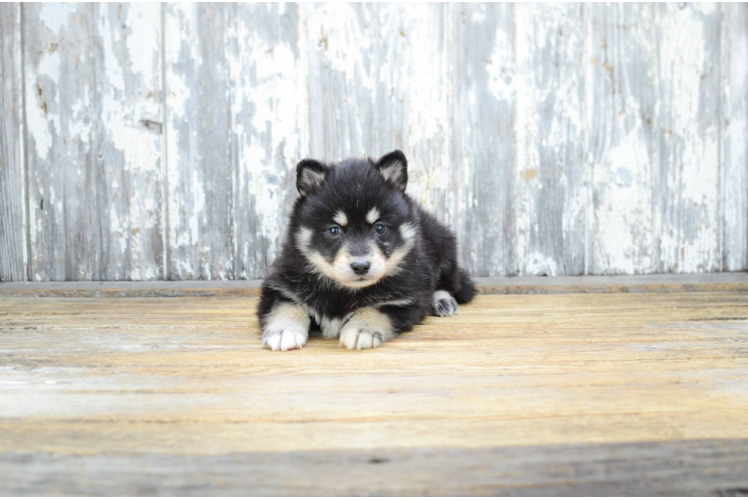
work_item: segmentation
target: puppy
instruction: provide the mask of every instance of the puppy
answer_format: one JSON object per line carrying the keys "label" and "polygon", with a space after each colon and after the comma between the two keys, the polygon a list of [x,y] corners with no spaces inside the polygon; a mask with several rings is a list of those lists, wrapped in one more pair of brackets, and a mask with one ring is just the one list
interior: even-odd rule
{"label": "puppy", "polygon": [[300,348],[307,342],[310,331],[320,331],[325,338],[340,338],[340,345],[350,349],[376,348],[422,321],[425,315],[452,316],[458,309],[458,305],[470,301],[475,293],[474,285],[466,272],[458,268],[454,235],[404,193],[408,178],[406,158],[401,151],[393,151],[375,162],[371,159],[349,159],[334,165],[306,159],[297,164],[297,188],[301,195],[295,203],[282,252],[262,286],[258,312],[263,344],[277,352]]}

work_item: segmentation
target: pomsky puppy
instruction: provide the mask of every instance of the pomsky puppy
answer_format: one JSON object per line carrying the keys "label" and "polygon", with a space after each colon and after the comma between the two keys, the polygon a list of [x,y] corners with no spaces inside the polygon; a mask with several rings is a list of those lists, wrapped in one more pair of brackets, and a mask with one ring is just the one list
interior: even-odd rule
{"label": "pomsky puppy", "polygon": [[452,316],[459,305],[470,301],[476,292],[468,273],[458,267],[456,240],[451,232],[404,193],[408,178],[406,157],[397,149],[376,161],[369,159],[349,159],[333,165],[305,158],[297,166],[297,187],[301,195],[295,202],[282,252],[263,284],[258,312],[263,344],[275,351],[301,348],[307,341],[310,331],[320,331],[325,338],[340,338],[340,345],[352,349],[376,348],[422,321],[425,315]]}

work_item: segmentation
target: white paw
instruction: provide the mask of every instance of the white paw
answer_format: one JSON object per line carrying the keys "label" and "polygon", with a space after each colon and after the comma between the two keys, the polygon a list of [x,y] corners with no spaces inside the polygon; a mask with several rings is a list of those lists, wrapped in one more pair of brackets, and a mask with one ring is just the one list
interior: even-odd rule
{"label": "white paw", "polygon": [[350,349],[366,349],[379,347],[385,342],[394,337],[389,319],[387,316],[372,308],[366,308],[356,312],[346,324],[342,328],[340,334],[340,345]]}
{"label": "white paw", "polygon": [[372,331],[365,327],[351,326],[342,330],[340,336],[340,345],[350,349],[362,349],[375,348],[381,346],[383,342],[381,332]]}
{"label": "white paw", "polygon": [[274,351],[285,351],[303,348],[301,347],[307,343],[310,320],[305,310],[298,305],[286,303],[282,303],[275,307],[271,313],[266,318],[267,323],[262,332],[262,340],[264,345],[270,348]]}
{"label": "white paw", "polygon": [[446,290],[439,290],[434,293],[433,300],[433,307],[435,315],[444,317],[445,316],[452,316],[459,311],[458,305],[455,299]]}
{"label": "white paw", "polygon": [[263,344],[275,351],[285,351],[302,348],[306,343],[308,339],[308,330],[301,325],[279,325],[269,324],[263,332]]}

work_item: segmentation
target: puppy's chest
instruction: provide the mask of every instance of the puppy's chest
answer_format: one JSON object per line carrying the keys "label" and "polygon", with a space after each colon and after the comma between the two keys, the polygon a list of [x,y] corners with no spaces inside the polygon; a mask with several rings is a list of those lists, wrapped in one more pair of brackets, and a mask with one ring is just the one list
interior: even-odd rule
{"label": "puppy's chest", "polygon": [[343,319],[353,313],[356,309],[366,306],[358,301],[351,300],[345,297],[342,297],[333,293],[320,293],[305,297],[304,304],[310,316],[319,324],[325,321],[331,322],[336,319]]}

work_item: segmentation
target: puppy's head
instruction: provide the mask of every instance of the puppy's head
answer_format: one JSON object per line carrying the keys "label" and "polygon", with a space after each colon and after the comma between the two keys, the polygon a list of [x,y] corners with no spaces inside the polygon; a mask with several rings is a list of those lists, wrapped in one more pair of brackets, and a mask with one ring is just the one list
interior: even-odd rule
{"label": "puppy's head", "polygon": [[314,160],[306,159],[297,164],[297,187],[302,197],[294,227],[294,244],[305,258],[310,271],[327,277],[347,288],[362,288],[373,285],[383,278],[396,274],[401,270],[400,265],[415,244],[416,228],[403,193],[407,184],[407,160],[401,151],[394,151],[376,161],[363,159],[349,159],[334,165],[326,165]]}

